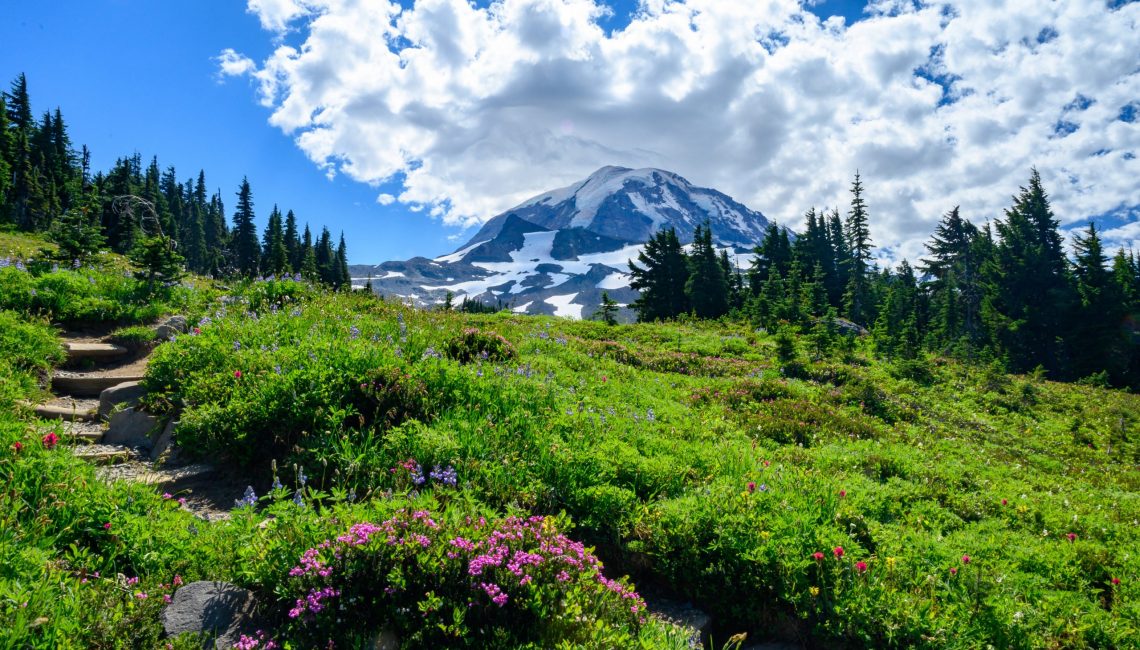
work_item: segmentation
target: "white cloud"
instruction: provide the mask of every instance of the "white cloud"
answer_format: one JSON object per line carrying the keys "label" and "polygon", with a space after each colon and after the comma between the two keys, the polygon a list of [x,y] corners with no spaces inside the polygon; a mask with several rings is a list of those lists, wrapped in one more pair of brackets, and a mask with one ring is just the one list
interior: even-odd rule
{"label": "white cloud", "polygon": [[396,201],[396,197],[390,194],[386,193],[381,193],[377,198],[378,203],[385,206],[390,205]]}
{"label": "white cloud", "polygon": [[592,0],[501,0],[481,9],[466,0],[419,0],[407,11],[394,2],[354,0],[249,0],[249,9],[275,34],[292,27],[303,32],[300,47],[281,46],[253,70],[232,50],[219,60],[259,80],[261,102],[272,109],[271,123],[294,136],[300,149],[326,170],[374,184],[402,175],[404,189],[395,199],[452,224],[475,224],[541,191],[568,184],[606,164],[664,167],[705,186],[715,187],[780,221],[798,226],[804,209],[848,203],[847,188],[855,168],[863,173],[875,242],[913,260],[941,214],[958,203],[972,220],[998,217],[1034,165],[1041,171],[1058,217],[1067,224],[1140,205],[1140,122],[1119,121],[1120,108],[1140,97],[1140,2],[1109,10],[1103,1],[965,0],[924,4],[887,0],[872,3],[867,18],[847,27],[840,18],[822,22],[796,1],[644,0],[628,27],[608,35],[597,24],[606,9]]}
{"label": "white cloud", "polygon": [[220,76],[240,76],[252,73],[257,70],[257,65],[253,60],[246,56],[240,54],[231,48],[227,48],[214,60],[218,63]]}

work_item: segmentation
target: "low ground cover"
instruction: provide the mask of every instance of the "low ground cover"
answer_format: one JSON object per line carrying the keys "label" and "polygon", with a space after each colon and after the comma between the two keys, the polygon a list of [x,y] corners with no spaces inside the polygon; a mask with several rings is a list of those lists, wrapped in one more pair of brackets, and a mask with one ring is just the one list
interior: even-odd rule
{"label": "low ground cover", "polygon": [[[327,627],[320,611],[287,615],[315,592],[318,605],[360,598],[413,645],[459,639],[472,646],[667,646],[681,642],[629,609],[640,602],[588,571],[563,582],[541,545],[558,536],[596,548],[605,581],[622,576],[693,600],[715,615],[718,632],[794,630],[826,644],[867,647],[1134,647],[1139,625],[1140,533],[1140,397],[932,358],[903,367],[877,360],[859,345],[850,354],[812,360],[801,340],[793,360],[778,358],[774,337],[730,322],[619,326],[544,318],[418,311],[362,294],[324,294],[296,281],[269,281],[191,293],[192,331],[156,349],[148,370],[149,408],[179,415],[176,439],[186,450],[232,463],[250,474],[255,499],[226,524],[194,521],[172,500],[135,486],[99,484],[85,467],[42,441],[48,430],[3,411],[0,471],[14,487],[6,492],[0,545],[18,559],[1,578],[5,615],[22,617],[9,633],[21,645],[41,645],[74,632],[60,618],[102,616],[99,629],[129,629],[144,645],[158,634],[151,611],[174,580],[212,577],[248,585],[274,605],[283,641],[303,645],[331,633],[359,641],[379,629]],[[8,317],[23,328],[2,328],[1,343],[34,359],[51,330],[22,311]],[[494,535],[538,535],[489,559],[493,583],[470,571]],[[532,617],[537,624],[515,628],[503,622],[496,598]],[[13,372],[29,379],[4,390],[13,395],[34,390],[36,365],[16,362]],[[578,612],[590,625],[559,628],[549,611]],[[289,575],[307,552],[330,573]],[[141,578],[137,586],[106,579],[116,573]],[[371,530],[359,548],[343,540]]]}

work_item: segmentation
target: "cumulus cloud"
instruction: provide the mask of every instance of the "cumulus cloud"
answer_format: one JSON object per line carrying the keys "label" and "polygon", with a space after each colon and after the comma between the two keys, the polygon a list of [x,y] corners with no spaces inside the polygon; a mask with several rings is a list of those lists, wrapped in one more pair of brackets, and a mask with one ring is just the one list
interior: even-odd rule
{"label": "cumulus cloud", "polygon": [[230,48],[226,48],[215,60],[219,67],[219,73],[222,77],[227,76],[239,76],[249,74],[257,70],[257,64],[250,58],[240,54]]}
{"label": "cumulus cloud", "polygon": [[863,20],[847,26],[840,17],[822,21],[797,1],[643,0],[627,27],[608,34],[599,23],[609,9],[595,0],[498,0],[483,8],[464,0],[417,0],[410,10],[384,0],[249,0],[249,8],[276,39],[283,30],[298,29],[300,46],[283,45],[256,66],[229,49],[220,56],[223,74],[252,74],[274,125],[294,137],[298,146],[323,169],[372,184],[400,179],[399,202],[450,224],[476,224],[537,193],[575,181],[604,165],[657,166],[677,172],[697,184],[717,188],[795,228],[808,207],[846,206],[851,176],[860,169],[867,191],[873,238],[893,256],[915,258],[940,215],[957,203],[974,222],[998,216],[1035,165],[1042,173],[1059,219],[1070,225],[1107,212],[1134,222],[1140,202],[1140,117],[1126,109],[1140,98],[1140,2],[1109,8],[1104,1],[964,0],[913,3],[903,0],[875,0]]}

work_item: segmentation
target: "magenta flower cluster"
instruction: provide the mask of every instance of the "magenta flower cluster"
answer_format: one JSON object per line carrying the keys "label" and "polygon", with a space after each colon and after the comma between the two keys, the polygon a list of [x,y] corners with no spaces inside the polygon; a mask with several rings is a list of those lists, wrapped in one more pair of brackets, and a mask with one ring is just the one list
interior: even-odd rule
{"label": "magenta flower cluster", "polygon": [[[616,598],[623,608],[641,621],[646,604],[633,589],[603,575],[601,561],[582,544],[558,532],[552,520],[539,516],[526,518],[510,517],[491,525],[483,518],[467,518],[462,530],[466,536],[445,530],[428,511],[400,511],[382,523],[363,522],[352,525],[347,532],[305,551],[288,574],[304,585],[302,593],[289,613],[289,618],[307,620],[331,606],[331,602],[342,595],[342,589],[351,589],[344,597],[349,599],[353,580],[367,577],[351,575],[352,566],[376,566],[376,560],[386,556],[395,562],[408,562],[424,553],[465,567],[472,595],[468,606],[475,606],[480,601],[501,609],[518,598],[536,597],[536,582],[549,586],[575,582],[576,586],[597,597]],[[393,596],[404,590],[403,586],[370,584],[369,588]]]}

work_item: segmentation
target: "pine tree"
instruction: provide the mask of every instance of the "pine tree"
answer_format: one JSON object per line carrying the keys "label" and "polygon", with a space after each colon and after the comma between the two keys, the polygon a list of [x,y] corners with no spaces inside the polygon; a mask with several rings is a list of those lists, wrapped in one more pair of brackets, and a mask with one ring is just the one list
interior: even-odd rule
{"label": "pine tree", "polygon": [[851,206],[845,225],[845,231],[848,256],[846,262],[848,273],[847,285],[844,295],[844,304],[848,317],[856,323],[865,324],[870,321],[871,311],[871,300],[868,273],[870,265],[872,244],[869,233],[866,204],[862,197],[863,189],[860,176],[857,171],[851,189],[852,197]]}
{"label": "pine tree", "polygon": [[707,222],[702,226],[698,226],[694,234],[693,251],[689,258],[689,276],[685,285],[685,291],[696,317],[709,319],[718,318],[728,313],[729,304],[728,299],[729,284],[717,259],[717,255],[713,244],[711,230]]}
{"label": "pine tree", "polygon": [[631,287],[640,292],[639,298],[631,305],[638,315],[638,320],[642,322],[674,318],[690,310],[685,288],[688,277],[688,263],[674,228],[666,228],[651,237],[638,257],[639,266],[632,261],[628,261],[631,278]]}
{"label": "pine tree", "polygon": [[12,137],[9,131],[7,109],[3,94],[0,94],[0,222],[6,221],[7,217],[8,194],[11,184],[12,166],[10,162],[12,154]]}
{"label": "pine tree", "polygon": [[83,263],[106,244],[97,218],[102,205],[93,187],[83,200],[56,219],[49,234],[49,238],[57,245],[57,249],[50,257],[65,263]]}
{"label": "pine tree", "polygon": [[758,294],[764,281],[768,278],[770,270],[774,268],[781,277],[786,275],[791,264],[792,258],[792,249],[787,229],[779,227],[775,223],[771,223],[767,226],[763,241],[753,249],[754,257],[749,273],[749,282],[753,295]]}
{"label": "pine tree", "polygon": [[850,256],[845,233],[838,208],[834,208],[828,218],[827,235],[830,242],[830,250],[832,258],[832,266],[835,272],[828,285],[829,299],[832,305],[839,307],[842,303],[844,292],[847,288],[850,268],[849,261]]}
{"label": "pine tree", "polygon": [[258,274],[260,262],[260,251],[254,219],[253,204],[250,186],[247,179],[243,178],[238,194],[238,200],[233,217],[234,229],[232,246],[234,254],[235,264],[239,273],[247,277],[253,277]]}
{"label": "pine tree", "polygon": [[315,253],[316,263],[321,282],[333,286],[337,286],[339,267],[336,262],[335,252],[331,243],[331,235],[326,227],[322,227],[322,232],[315,246]]}

